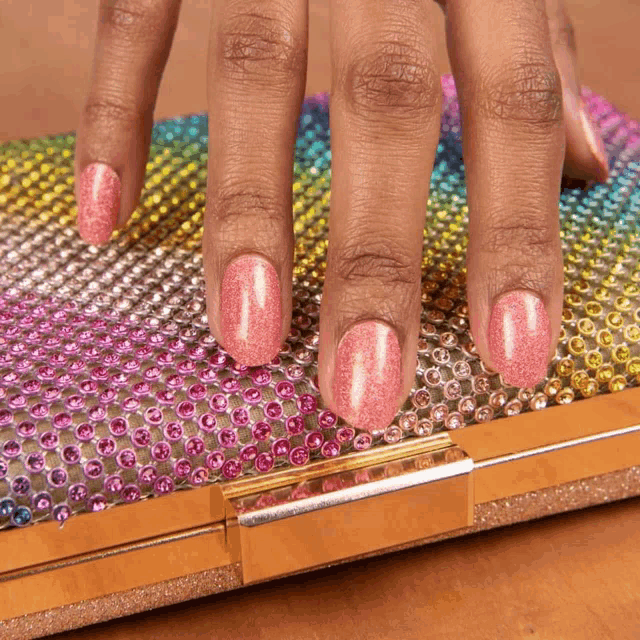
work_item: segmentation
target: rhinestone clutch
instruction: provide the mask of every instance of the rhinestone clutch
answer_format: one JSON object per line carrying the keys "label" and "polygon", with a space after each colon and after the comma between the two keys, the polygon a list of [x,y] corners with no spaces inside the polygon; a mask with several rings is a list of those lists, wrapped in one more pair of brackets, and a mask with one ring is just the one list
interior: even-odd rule
{"label": "rhinestone clutch", "polygon": [[[583,97],[605,140],[610,160],[610,181],[583,189],[563,189],[559,205],[565,264],[565,299],[561,340],[545,381],[532,390],[509,387],[479,360],[470,336],[465,297],[465,254],[468,218],[458,107],[452,78],[444,76],[442,124],[426,216],[422,270],[422,312],[415,385],[401,412],[383,433],[356,432],[324,407],[316,383],[318,316],[326,262],[331,160],[327,96],[308,97],[303,106],[296,145],[292,208],[295,239],[293,326],[280,355],[266,367],[248,368],[235,364],[208,332],[200,248],[206,184],[207,116],[195,115],[156,123],[141,202],[128,225],[104,248],[84,245],[75,229],[76,208],[73,193],[73,134],[12,142],[0,147],[0,503],[0,628],[11,637],[32,637],[339,561],[640,493],[640,237],[640,125],[588,90]],[[324,532],[356,532],[354,519],[341,515],[358,505],[358,517],[373,531],[383,503],[406,525],[341,549],[317,550],[313,539]],[[111,586],[69,588],[61,597],[54,585],[102,571],[115,577]],[[440,508],[438,522],[403,513],[416,499]],[[197,560],[167,569],[167,556],[196,551]]]}

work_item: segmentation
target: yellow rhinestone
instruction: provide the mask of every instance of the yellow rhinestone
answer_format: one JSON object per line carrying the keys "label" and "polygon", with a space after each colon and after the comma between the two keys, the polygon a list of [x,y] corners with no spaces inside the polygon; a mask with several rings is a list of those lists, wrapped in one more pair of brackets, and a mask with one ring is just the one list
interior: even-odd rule
{"label": "yellow rhinestone", "polygon": [[632,283],[626,283],[623,287],[623,291],[626,296],[634,296],[638,294],[639,290],[638,286],[636,284]]}
{"label": "yellow rhinestone", "polygon": [[573,321],[574,316],[573,312],[569,309],[567,308],[563,308],[562,313],[562,321],[565,322],[569,323],[569,322]]}
{"label": "yellow rhinestone", "polygon": [[596,340],[599,345],[603,347],[608,347],[612,346],[613,342],[613,336],[607,329],[603,329],[598,332],[596,336]]}
{"label": "yellow rhinestone", "polygon": [[591,351],[586,354],[584,358],[586,366],[591,369],[596,369],[603,364],[603,358],[601,353],[597,351]]}
{"label": "yellow rhinestone", "polygon": [[592,317],[601,315],[603,311],[602,305],[594,301],[589,301],[585,306],[585,310],[588,315]]}
{"label": "yellow rhinestone", "polygon": [[635,357],[628,360],[626,364],[626,371],[631,375],[635,376],[640,375],[640,357]]}
{"label": "yellow rhinestone", "polygon": [[631,355],[630,351],[628,347],[624,345],[619,345],[613,349],[612,354],[613,359],[617,363],[624,363],[629,359]]}
{"label": "yellow rhinestone", "polygon": [[562,377],[566,377],[570,376],[573,372],[574,368],[574,364],[572,360],[568,358],[563,358],[557,362],[556,367],[556,371],[558,375]]}
{"label": "yellow rhinestone", "polygon": [[582,318],[578,321],[577,326],[579,333],[586,336],[593,336],[596,330],[596,327],[592,320],[588,318]]}
{"label": "yellow rhinestone", "polygon": [[599,387],[598,383],[595,379],[589,378],[587,382],[580,390],[582,396],[586,398],[592,397],[598,393]]}
{"label": "yellow rhinestone", "polygon": [[616,311],[607,314],[605,322],[608,327],[612,329],[618,329],[623,326],[624,322],[622,315]]}
{"label": "yellow rhinestone", "polygon": [[569,340],[568,347],[570,353],[575,356],[579,356],[583,354],[586,349],[585,343],[583,339],[578,336],[574,336]]}
{"label": "yellow rhinestone", "polygon": [[600,287],[595,290],[594,295],[597,301],[607,301],[610,297],[610,293],[607,289],[603,287]]}
{"label": "yellow rhinestone", "polygon": [[598,368],[596,375],[596,379],[601,383],[608,383],[612,378],[614,374],[614,369],[612,365],[608,364],[605,364]]}
{"label": "yellow rhinestone", "polygon": [[626,385],[626,381],[623,375],[616,375],[611,378],[608,386],[610,391],[613,393],[621,391],[625,389]]}
{"label": "yellow rhinestone", "polygon": [[581,370],[574,373],[571,377],[571,386],[576,389],[580,389],[586,385],[589,380],[589,377],[585,370]]}
{"label": "yellow rhinestone", "polygon": [[640,328],[635,324],[633,325],[629,325],[625,327],[624,334],[626,340],[634,343],[640,341]]}
{"label": "yellow rhinestone", "polygon": [[569,404],[573,400],[575,396],[573,391],[570,387],[565,387],[558,392],[556,396],[556,402],[560,404]]}
{"label": "yellow rhinestone", "polygon": [[575,293],[568,293],[565,297],[566,302],[570,305],[576,307],[574,306],[579,306],[582,304],[582,300],[581,296]]}
{"label": "yellow rhinestone", "polygon": [[628,311],[631,309],[632,305],[631,301],[626,296],[621,296],[615,299],[614,304],[615,308],[619,311]]}

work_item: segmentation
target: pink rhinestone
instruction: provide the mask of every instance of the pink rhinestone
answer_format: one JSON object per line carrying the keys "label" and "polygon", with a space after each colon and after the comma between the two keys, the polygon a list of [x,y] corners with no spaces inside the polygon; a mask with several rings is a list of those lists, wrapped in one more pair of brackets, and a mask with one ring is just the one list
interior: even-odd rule
{"label": "pink rhinestone", "polygon": [[248,411],[243,407],[239,407],[232,410],[231,415],[231,421],[234,426],[239,427],[243,427],[248,425],[250,419]]}
{"label": "pink rhinestone", "polygon": [[40,443],[41,447],[47,450],[52,450],[56,448],[59,442],[59,436],[54,432],[49,431],[44,433],[40,437]]}
{"label": "pink rhinestone", "polygon": [[21,409],[25,407],[27,403],[27,398],[21,394],[15,394],[8,399],[8,405],[10,409],[17,410]]}
{"label": "pink rhinestone", "polygon": [[132,374],[138,371],[140,367],[140,363],[136,360],[127,360],[121,365],[124,372],[128,374]]}
{"label": "pink rhinestone", "polygon": [[298,380],[304,377],[304,370],[301,366],[296,364],[293,364],[288,366],[285,372],[288,378],[294,380]]}
{"label": "pink rhinestone", "polygon": [[196,364],[190,361],[186,361],[182,360],[184,361],[179,362],[177,366],[177,370],[181,375],[188,376],[193,374],[196,370]]}
{"label": "pink rhinestone", "polygon": [[84,466],[84,474],[87,478],[91,479],[95,479],[101,476],[104,469],[103,465],[100,460],[94,459],[87,462]]}
{"label": "pink rhinestone", "polygon": [[475,417],[476,421],[481,423],[483,422],[487,422],[493,419],[493,410],[488,406],[482,406],[477,409],[475,413]]}
{"label": "pink rhinestone", "polygon": [[269,471],[273,468],[274,464],[274,458],[270,453],[264,452],[258,455],[254,461],[254,465],[257,471],[264,473]]}
{"label": "pink rhinestone", "polygon": [[446,398],[451,400],[459,398],[461,394],[461,383],[457,380],[451,380],[446,382],[444,386],[444,394]]}
{"label": "pink rhinestone", "polygon": [[104,367],[99,366],[93,369],[90,374],[92,379],[95,380],[103,381],[108,379],[108,370]]}
{"label": "pink rhinestone", "polygon": [[205,464],[209,469],[216,470],[221,468],[224,462],[224,454],[219,451],[211,451],[207,456],[205,460]]}
{"label": "pink rhinestone", "polygon": [[[13,413],[5,409],[1,409],[0,412],[0,426],[5,426],[11,424],[13,417]],[[46,405],[41,405],[44,409],[48,412]],[[34,413],[32,408],[31,414]],[[35,417],[40,417],[36,415]]]}
{"label": "pink rhinestone", "polygon": [[11,458],[15,458],[19,456],[22,451],[22,447],[20,443],[14,440],[6,441],[3,448],[3,453],[6,457]]}
{"label": "pink rhinestone", "polygon": [[176,408],[176,414],[181,418],[185,420],[191,419],[195,414],[195,406],[192,402],[188,401],[182,401]]}
{"label": "pink rhinestone", "polygon": [[175,357],[170,353],[166,352],[160,354],[157,359],[158,365],[162,367],[169,367],[174,365],[175,361]]}
{"label": "pink rhinestone", "polygon": [[51,495],[45,492],[42,492],[35,495],[32,500],[32,505],[35,511],[43,512],[48,511],[53,507],[53,501]]}
{"label": "pink rhinestone", "polygon": [[67,505],[63,504],[55,507],[53,511],[53,519],[61,524],[67,520],[71,516],[71,510]]}
{"label": "pink rhinestone", "polygon": [[210,384],[214,382],[217,378],[217,373],[212,369],[208,368],[199,372],[198,376],[202,383],[206,384]]}
{"label": "pink rhinestone", "polygon": [[249,444],[242,448],[240,452],[239,457],[242,462],[248,462],[255,459],[258,453],[258,447],[254,444]]}
{"label": "pink rhinestone", "polygon": [[209,474],[208,470],[202,467],[197,467],[192,473],[190,477],[190,484],[194,486],[202,486],[207,482],[209,478]]}
{"label": "pink rhinestone", "polygon": [[27,421],[23,421],[16,427],[16,431],[17,435],[23,438],[29,438],[33,437],[36,433],[36,427],[34,423]]}
{"label": "pink rhinestone", "polygon": [[153,459],[159,462],[165,462],[170,458],[172,450],[171,446],[167,442],[163,441],[159,441],[154,444],[151,449],[151,455]]}
{"label": "pink rhinestone", "polygon": [[27,495],[31,487],[30,480],[25,476],[18,476],[13,479],[11,485],[11,489],[15,494],[20,495]]}
{"label": "pink rhinestone", "polygon": [[242,469],[242,465],[237,459],[231,459],[226,461],[222,467],[221,471],[224,477],[230,480],[236,478],[241,473]]}
{"label": "pink rhinestone", "polygon": [[441,422],[445,420],[448,414],[448,406],[445,404],[437,404],[432,407],[430,413],[430,418],[435,422]]}
{"label": "pink rhinestone", "polygon": [[299,485],[294,487],[290,494],[289,499],[293,501],[296,500],[300,500],[314,496],[314,493],[308,485]]}
{"label": "pink rhinestone", "polygon": [[96,494],[87,500],[87,510],[91,512],[95,512],[102,511],[107,508],[108,504],[107,498],[100,494]]}
{"label": "pink rhinestone", "polygon": [[96,445],[96,449],[99,455],[103,457],[110,457],[114,455],[116,451],[117,447],[116,442],[111,438],[107,437],[99,440]]}
{"label": "pink rhinestone", "polygon": [[174,404],[176,398],[175,393],[171,390],[167,389],[163,389],[156,393],[156,398],[158,403],[166,406],[170,406]]}
{"label": "pink rhinestone", "polygon": [[305,438],[305,444],[308,448],[312,450],[320,448],[324,441],[324,435],[319,431],[314,431],[307,434]]}
{"label": "pink rhinestone", "polygon": [[220,386],[223,391],[230,394],[235,393],[240,389],[240,385],[237,379],[233,378],[227,378],[220,381]]}
{"label": "pink rhinestone", "polygon": [[386,443],[392,444],[396,443],[400,441],[402,437],[402,431],[399,427],[395,425],[390,425],[384,432],[384,439]]}
{"label": "pink rhinestone", "polygon": [[483,394],[488,392],[490,388],[489,379],[484,375],[478,375],[473,378],[472,385],[473,391],[477,394]]}
{"label": "pink rhinestone", "polygon": [[253,387],[243,390],[243,398],[246,403],[254,405],[258,404],[262,399],[262,393],[259,389]]}
{"label": "pink rhinestone", "polygon": [[109,404],[115,401],[117,397],[117,392],[114,388],[109,388],[101,392],[98,397],[98,401],[102,404]]}
{"label": "pink rhinestone", "polygon": [[166,383],[170,388],[174,389],[178,389],[182,388],[185,382],[184,377],[176,374],[173,374],[167,377]]}
{"label": "pink rhinestone", "polygon": [[292,449],[289,455],[289,461],[294,465],[298,466],[303,465],[307,463],[309,459],[309,450],[305,447],[300,446]]}
{"label": "pink rhinestone", "polygon": [[272,432],[271,426],[265,422],[261,421],[254,424],[252,428],[252,434],[255,439],[262,441],[269,439]]}
{"label": "pink rhinestone", "polygon": [[446,419],[445,424],[448,429],[456,429],[460,428],[464,426],[464,419],[461,413],[454,412],[450,413]]}
{"label": "pink rhinestone", "polygon": [[355,435],[355,430],[350,427],[341,427],[336,433],[336,440],[341,444],[349,442],[354,439]]}
{"label": "pink rhinestone", "polygon": [[272,451],[275,456],[283,456],[288,454],[290,450],[291,446],[290,442],[285,438],[281,438],[274,441],[271,448]]}
{"label": "pink rhinestone", "polygon": [[55,468],[50,471],[47,477],[47,481],[49,485],[53,488],[58,488],[62,487],[67,483],[68,475],[65,469],[58,467],[60,468]]}
{"label": "pink rhinestone", "polygon": [[144,414],[144,418],[147,423],[153,426],[158,426],[162,423],[164,418],[162,410],[156,407],[149,407]]}
{"label": "pink rhinestone", "polygon": [[223,368],[227,361],[227,356],[220,352],[218,352],[210,357],[209,362],[210,365],[216,368]]}
{"label": "pink rhinestone", "polygon": [[81,457],[81,452],[79,447],[75,445],[68,445],[63,448],[61,456],[62,460],[67,464],[71,465],[76,464],[80,461]]}
{"label": "pink rhinestone", "polygon": [[228,406],[228,402],[226,398],[223,394],[214,394],[210,400],[209,405],[212,410],[217,413],[225,412]]}
{"label": "pink rhinestone", "polygon": [[282,407],[279,403],[275,401],[271,401],[265,406],[264,411],[266,417],[272,420],[276,420],[282,417],[283,413]]}
{"label": "pink rhinestone", "polygon": [[114,436],[119,437],[124,435],[127,433],[129,426],[128,422],[125,418],[119,417],[115,417],[110,421],[109,428],[110,433]]}
{"label": "pink rhinestone", "polygon": [[70,411],[78,411],[84,408],[85,404],[85,400],[79,395],[72,395],[65,400],[65,404],[66,408]]}
{"label": "pink rhinestone", "polygon": [[[36,374],[39,379],[43,381],[48,381],[52,380],[55,376],[55,370],[48,366],[42,366],[37,370]],[[18,376],[15,376],[16,381]]]}
{"label": "pink rhinestone", "polygon": [[214,431],[217,425],[217,420],[215,416],[208,413],[204,413],[199,417],[198,421],[199,429],[205,433],[210,433]]}
{"label": "pink rhinestone", "polygon": [[286,418],[285,425],[288,434],[292,436],[297,435],[303,432],[305,427],[304,420],[302,416],[297,415]]}
{"label": "pink rhinestone", "polygon": [[230,448],[234,447],[237,443],[238,439],[237,433],[233,430],[229,428],[226,428],[221,430],[218,434],[218,441],[221,446],[226,448]]}
{"label": "pink rhinestone", "polygon": [[81,382],[79,386],[80,390],[83,394],[88,395],[95,394],[98,390],[98,386],[96,382],[92,380],[87,380],[82,382]]}
{"label": "pink rhinestone", "polygon": [[264,369],[258,369],[251,372],[250,374],[254,384],[257,386],[265,386],[270,384],[272,378],[271,374],[268,370]]}
{"label": "pink rhinestone", "polygon": [[191,473],[192,467],[191,463],[185,459],[179,459],[174,465],[174,473],[176,477],[181,478],[187,477]]}
{"label": "pink rhinestone", "polygon": [[161,368],[154,366],[148,368],[143,372],[143,376],[146,381],[154,381],[158,379],[161,375]]}
{"label": "pink rhinestone", "polygon": [[309,394],[302,394],[297,400],[297,405],[300,412],[304,414],[310,414],[315,412],[317,408],[317,399],[313,396]]}
{"label": "pink rhinestone", "polygon": [[74,377],[70,372],[60,373],[56,379],[58,385],[65,388],[71,385],[74,381]]}
{"label": "pink rhinestone", "polygon": [[330,411],[326,410],[322,411],[318,417],[318,425],[324,429],[329,429],[335,425],[337,421],[336,414]]}
{"label": "pink rhinestone", "polygon": [[138,475],[138,483],[145,485],[150,485],[154,483],[157,477],[157,472],[156,468],[151,465],[143,466]]}
{"label": "pink rhinestone", "polygon": [[164,437],[170,442],[176,442],[180,440],[184,434],[184,430],[181,424],[177,422],[170,422],[165,425],[164,431]]}
{"label": "pink rhinestone", "polygon": [[205,398],[207,393],[206,387],[202,384],[196,383],[190,386],[187,390],[187,395],[191,400],[196,402],[201,400]]}
{"label": "pink rhinestone", "polygon": [[476,403],[475,398],[470,396],[460,399],[458,405],[458,409],[461,413],[465,415],[469,415],[473,414],[476,408]]}
{"label": "pink rhinestone", "polygon": [[119,494],[122,490],[124,486],[124,482],[120,476],[117,475],[113,475],[106,478],[104,482],[104,489],[107,493],[114,494]]}
{"label": "pink rhinestone", "polygon": [[139,488],[134,484],[130,484],[122,489],[121,496],[124,502],[129,503],[135,502],[141,498],[141,492]]}
{"label": "pink rhinestone", "polygon": [[88,493],[88,489],[86,485],[82,484],[74,484],[69,487],[68,494],[69,499],[73,502],[80,502],[86,499]]}
{"label": "pink rhinestone", "polygon": [[430,369],[426,370],[423,376],[426,383],[428,385],[431,387],[436,387],[441,384],[442,380],[441,374],[439,370],[435,368]]}
{"label": "pink rhinestone", "polygon": [[147,396],[151,391],[151,387],[148,382],[144,381],[140,381],[132,386],[132,391],[135,396],[140,397]]}
{"label": "pink rhinestone", "polygon": [[[37,403],[31,407],[29,412],[34,418],[39,419],[45,418],[49,412],[49,408],[46,404],[42,403]],[[7,424],[6,416],[12,417],[11,413],[5,410],[0,417],[2,418],[3,423]]]}
{"label": "pink rhinestone", "polygon": [[149,446],[151,442],[151,434],[149,430],[143,427],[137,427],[131,435],[131,440],[134,446],[141,448]]}
{"label": "pink rhinestone", "polygon": [[185,350],[185,346],[183,342],[178,338],[174,338],[168,342],[167,346],[170,351],[177,353],[183,352]]}
{"label": "pink rhinestone", "polygon": [[87,423],[82,423],[76,427],[75,431],[75,435],[77,439],[84,442],[89,441],[93,438],[95,434],[95,430],[93,426]]}
{"label": "pink rhinestone", "polygon": [[[2,382],[8,386],[13,385],[17,383],[19,379],[19,375],[14,372],[7,372],[2,377]],[[47,378],[51,379],[54,377],[55,373],[53,369],[43,367],[42,369],[47,369]]]}
{"label": "pink rhinestone", "polygon": [[125,449],[118,452],[116,458],[116,462],[120,468],[129,469],[134,468],[137,460],[137,457],[135,451],[130,449]]}
{"label": "pink rhinestone", "polygon": [[190,438],[186,441],[184,446],[185,452],[188,456],[193,457],[200,455],[204,452],[205,448],[204,441],[200,438],[195,436]]}
{"label": "pink rhinestone", "polygon": [[165,495],[171,493],[174,489],[174,483],[172,479],[168,476],[160,476],[154,483],[154,493],[161,495]]}
{"label": "pink rhinestone", "polygon": [[91,407],[88,411],[87,414],[88,419],[95,422],[99,422],[105,419],[107,414],[106,409],[102,406],[99,405]]}
{"label": "pink rhinestone", "polygon": [[354,438],[353,445],[355,450],[364,450],[370,448],[372,444],[373,440],[372,436],[368,433],[360,433]]}
{"label": "pink rhinestone", "polygon": [[295,389],[294,385],[290,382],[286,381],[281,381],[276,384],[275,388],[275,392],[277,396],[283,399],[289,399],[293,397],[295,393]]}

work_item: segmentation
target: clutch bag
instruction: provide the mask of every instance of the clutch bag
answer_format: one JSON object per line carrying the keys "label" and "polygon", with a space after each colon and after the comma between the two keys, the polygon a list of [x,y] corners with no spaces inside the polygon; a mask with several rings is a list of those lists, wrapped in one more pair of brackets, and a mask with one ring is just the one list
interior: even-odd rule
{"label": "clutch bag", "polygon": [[292,332],[279,355],[267,367],[249,368],[236,364],[210,335],[205,314],[201,245],[207,162],[207,116],[200,114],[155,123],[141,206],[107,247],[84,245],[75,229],[73,134],[14,141],[0,148],[0,638],[32,638],[290,574],[640,494],[640,188],[640,125],[588,90],[584,98],[603,135],[610,158],[610,179],[587,189],[564,188],[559,203],[564,260],[565,292],[561,339],[545,380],[531,390],[510,387],[481,363],[471,339],[465,297],[465,255],[468,217],[457,98],[452,77],[444,76],[441,132],[426,211],[422,271],[422,308],[415,386],[393,423],[381,433],[356,432],[323,406],[316,381],[318,314],[326,263],[331,161],[327,95],[308,98],[302,108],[295,151],[292,212],[295,237]]}

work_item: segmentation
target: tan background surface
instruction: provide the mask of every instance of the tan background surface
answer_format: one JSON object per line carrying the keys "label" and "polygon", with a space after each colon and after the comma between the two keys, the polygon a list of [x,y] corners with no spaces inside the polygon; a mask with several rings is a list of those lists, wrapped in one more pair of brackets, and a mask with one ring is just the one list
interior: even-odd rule
{"label": "tan background surface", "polygon": [[[229,593],[60,636],[66,640],[151,639],[341,639],[517,640],[640,639],[640,500],[632,500],[482,534]],[[88,80],[97,2],[93,0],[0,0],[0,140],[74,130]],[[569,5],[577,31],[583,82],[638,119],[640,114],[640,2],[619,0],[570,0]],[[184,0],[182,16],[156,110],[158,118],[206,109],[205,60],[209,0]],[[310,60],[307,88],[309,94],[329,88],[327,0],[311,0]],[[448,72],[443,36],[439,41],[441,72]],[[442,24],[440,12],[434,7],[434,20]]]}

